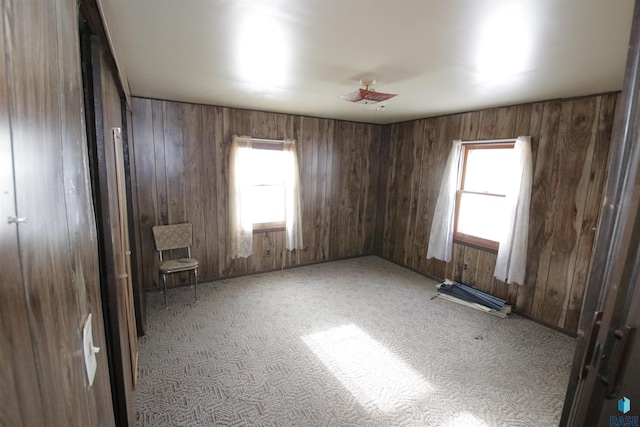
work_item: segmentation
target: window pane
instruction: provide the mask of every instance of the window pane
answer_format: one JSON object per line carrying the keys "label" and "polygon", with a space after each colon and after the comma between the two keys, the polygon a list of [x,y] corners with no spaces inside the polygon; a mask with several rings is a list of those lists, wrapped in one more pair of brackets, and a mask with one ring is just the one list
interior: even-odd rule
{"label": "window pane", "polygon": [[250,164],[247,170],[251,172],[251,182],[255,185],[282,185],[284,178],[284,173],[286,169],[285,162],[285,152],[277,150],[251,149]]}
{"label": "window pane", "polygon": [[473,194],[465,193],[461,193],[457,227],[458,232],[494,241],[498,241],[503,231],[506,221],[505,206],[505,198],[503,197]]}
{"label": "window pane", "polygon": [[514,164],[512,148],[497,148],[475,149],[468,149],[464,185],[462,189],[469,191],[480,192],[486,192],[496,194],[506,194],[506,188],[510,171]]}
{"label": "window pane", "polygon": [[285,215],[284,186],[253,186],[250,195],[250,208],[254,224],[259,223],[276,222],[285,220]]}

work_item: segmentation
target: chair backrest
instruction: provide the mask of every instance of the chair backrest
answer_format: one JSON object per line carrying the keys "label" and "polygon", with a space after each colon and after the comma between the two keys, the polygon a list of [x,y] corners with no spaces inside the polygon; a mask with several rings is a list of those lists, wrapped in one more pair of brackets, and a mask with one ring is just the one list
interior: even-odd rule
{"label": "chair backrest", "polygon": [[190,247],[192,244],[192,223],[183,223],[182,224],[178,224],[159,226],[154,226],[152,230],[154,237],[156,248],[159,251]]}

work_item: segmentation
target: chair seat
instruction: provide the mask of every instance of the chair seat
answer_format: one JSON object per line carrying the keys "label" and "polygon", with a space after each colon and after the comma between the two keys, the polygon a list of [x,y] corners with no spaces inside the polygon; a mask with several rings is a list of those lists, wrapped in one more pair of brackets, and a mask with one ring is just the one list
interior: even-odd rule
{"label": "chair seat", "polygon": [[184,259],[168,260],[163,262],[159,265],[159,269],[161,273],[166,274],[182,271],[194,269],[198,267],[198,260],[191,258],[182,258]]}

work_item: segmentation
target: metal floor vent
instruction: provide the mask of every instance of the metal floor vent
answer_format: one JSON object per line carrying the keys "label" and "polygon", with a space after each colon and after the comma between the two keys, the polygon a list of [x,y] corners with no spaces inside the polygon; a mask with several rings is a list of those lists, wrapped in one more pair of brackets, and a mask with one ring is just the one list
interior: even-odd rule
{"label": "metal floor vent", "polygon": [[511,306],[504,300],[478,290],[462,283],[449,280],[445,280],[445,282],[437,285],[438,292],[438,297],[451,301],[504,318],[511,313]]}

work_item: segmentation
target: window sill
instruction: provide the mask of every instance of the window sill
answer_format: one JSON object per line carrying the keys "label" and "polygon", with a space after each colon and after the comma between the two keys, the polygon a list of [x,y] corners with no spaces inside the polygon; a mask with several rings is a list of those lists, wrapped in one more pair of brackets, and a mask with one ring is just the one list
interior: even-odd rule
{"label": "window sill", "polygon": [[465,246],[484,251],[497,254],[498,250],[498,248],[490,247],[480,244],[454,238],[453,241],[454,243]]}
{"label": "window sill", "polygon": [[260,233],[280,231],[286,231],[285,224],[281,222],[276,222],[274,223],[268,223],[254,224],[253,229],[253,234]]}

